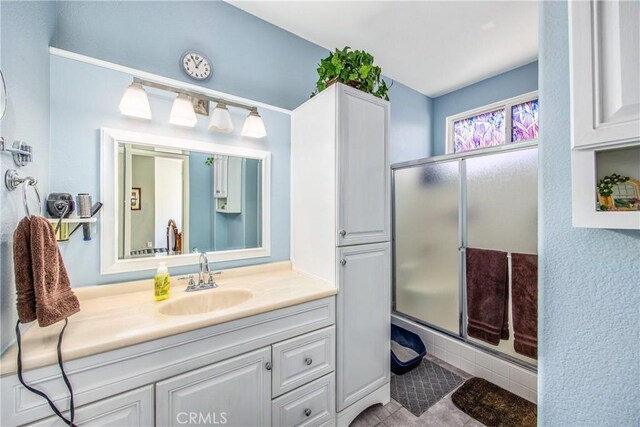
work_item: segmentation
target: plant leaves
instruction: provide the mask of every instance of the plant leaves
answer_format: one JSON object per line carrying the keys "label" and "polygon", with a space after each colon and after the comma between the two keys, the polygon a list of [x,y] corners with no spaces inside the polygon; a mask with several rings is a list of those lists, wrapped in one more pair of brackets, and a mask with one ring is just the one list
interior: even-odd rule
{"label": "plant leaves", "polygon": [[388,91],[390,87],[386,83],[381,77],[381,68],[373,64],[374,58],[370,53],[360,50],[352,51],[348,45],[341,49],[336,48],[334,52],[330,52],[326,58],[321,59],[317,69],[318,76],[318,80],[316,84],[316,90],[310,95],[313,96],[326,88],[329,81],[336,79],[340,82],[366,92],[383,99],[388,100]]}

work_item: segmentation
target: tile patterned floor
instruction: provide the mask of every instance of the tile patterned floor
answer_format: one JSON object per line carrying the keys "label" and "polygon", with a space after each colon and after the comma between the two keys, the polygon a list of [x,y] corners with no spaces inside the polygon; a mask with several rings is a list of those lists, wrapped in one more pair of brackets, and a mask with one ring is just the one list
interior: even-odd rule
{"label": "tile patterned floor", "polygon": [[[419,417],[414,415],[399,403],[392,399],[390,403],[384,406],[378,404],[371,407],[361,413],[352,423],[350,427],[465,427],[482,427],[482,424],[457,408],[450,399],[454,389],[431,407]],[[471,375],[439,359],[429,355],[425,358],[467,380]]]}

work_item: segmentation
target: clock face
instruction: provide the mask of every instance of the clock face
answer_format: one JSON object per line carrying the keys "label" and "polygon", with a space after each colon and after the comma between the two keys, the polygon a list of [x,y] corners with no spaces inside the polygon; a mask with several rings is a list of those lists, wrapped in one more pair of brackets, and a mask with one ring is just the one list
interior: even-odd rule
{"label": "clock face", "polygon": [[199,52],[191,51],[187,51],[182,57],[181,64],[186,74],[193,79],[201,81],[209,79],[212,74],[212,68],[208,58]]}

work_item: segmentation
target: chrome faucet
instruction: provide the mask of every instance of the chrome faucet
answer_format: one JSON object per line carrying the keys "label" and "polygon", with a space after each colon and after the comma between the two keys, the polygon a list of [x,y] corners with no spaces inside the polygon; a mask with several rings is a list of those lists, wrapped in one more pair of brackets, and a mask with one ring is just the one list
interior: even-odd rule
{"label": "chrome faucet", "polygon": [[[197,285],[191,275],[189,278],[189,282],[186,291],[191,292],[201,290],[217,288],[218,286],[214,279],[214,273],[210,269],[208,260],[206,252],[199,252],[199,277]],[[193,252],[198,252],[196,247]],[[207,277],[207,281],[205,283],[205,277]]]}

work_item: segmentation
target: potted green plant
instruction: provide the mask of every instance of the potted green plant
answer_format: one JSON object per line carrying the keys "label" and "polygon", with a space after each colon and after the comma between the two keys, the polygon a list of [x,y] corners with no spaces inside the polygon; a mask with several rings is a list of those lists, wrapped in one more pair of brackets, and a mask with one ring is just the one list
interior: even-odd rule
{"label": "potted green plant", "polygon": [[389,100],[388,91],[390,87],[381,77],[381,68],[373,64],[374,58],[372,55],[364,51],[358,50],[352,51],[350,47],[346,47],[341,50],[337,49],[321,60],[317,70],[319,78],[316,84],[316,90],[311,94],[311,98],[334,83],[339,82],[386,100]]}
{"label": "potted green plant", "polygon": [[631,178],[626,177],[613,173],[612,175],[606,176],[602,179],[600,179],[597,185],[598,195],[600,207],[600,210],[605,211],[615,208],[615,204],[611,197],[613,193],[613,187],[618,184],[627,182]]}

